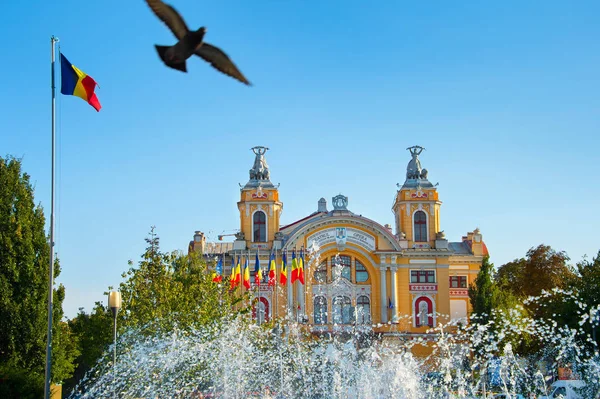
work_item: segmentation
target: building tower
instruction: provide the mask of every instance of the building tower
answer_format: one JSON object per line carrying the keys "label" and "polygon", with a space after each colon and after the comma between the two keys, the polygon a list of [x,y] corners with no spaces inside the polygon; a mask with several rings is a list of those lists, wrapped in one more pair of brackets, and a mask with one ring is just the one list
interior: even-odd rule
{"label": "building tower", "polygon": [[234,244],[234,250],[256,249],[265,250],[271,250],[274,241],[279,244],[279,225],[280,217],[283,205],[279,200],[278,187],[274,186],[270,180],[270,172],[264,155],[268,147],[256,146],[251,149],[255,155],[255,160],[253,166],[249,171],[249,181],[240,189],[240,200],[237,204],[240,215],[240,233],[236,234],[236,240]]}
{"label": "building tower", "polygon": [[[440,223],[439,212],[441,204],[436,187],[427,179],[428,171],[422,167],[418,157],[425,148],[418,146],[408,147],[412,157],[407,166],[406,179],[398,191],[392,209],[395,217],[396,233],[402,248],[421,249],[447,249],[447,242],[444,238],[444,234],[440,230]],[[437,248],[445,244],[446,248]]]}

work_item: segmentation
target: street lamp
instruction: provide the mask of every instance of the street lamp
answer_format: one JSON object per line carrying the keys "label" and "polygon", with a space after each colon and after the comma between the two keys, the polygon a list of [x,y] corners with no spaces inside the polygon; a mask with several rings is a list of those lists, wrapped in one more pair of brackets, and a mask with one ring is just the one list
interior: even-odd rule
{"label": "street lamp", "polygon": [[114,324],[114,341],[113,364],[113,369],[116,365],[116,351],[117,329],[117,314],[120,308],[122,303],[121,296],[120,292],[116,291],[110,291],[108,298],[108,304],[113,314]]}

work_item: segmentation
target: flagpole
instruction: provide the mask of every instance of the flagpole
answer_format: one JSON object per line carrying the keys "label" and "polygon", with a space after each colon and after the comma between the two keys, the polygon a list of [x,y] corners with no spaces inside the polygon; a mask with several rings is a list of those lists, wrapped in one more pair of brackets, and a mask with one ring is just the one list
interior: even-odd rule
{"label": "flagpole", "polygon": [[48,314],[47,337],[46,356],[45,377],[44,399],[49,399],[50,395],[51,369],[52,341],[53,307],[53,281],[54,277],[53,273],[54,253],[54,212],[55,206],[54,202],[55,198],[55,44],[60,40],[56,37],[51,35],[51,128],[51,201],[50,224],[50,247],[49,270],[48,303]]}

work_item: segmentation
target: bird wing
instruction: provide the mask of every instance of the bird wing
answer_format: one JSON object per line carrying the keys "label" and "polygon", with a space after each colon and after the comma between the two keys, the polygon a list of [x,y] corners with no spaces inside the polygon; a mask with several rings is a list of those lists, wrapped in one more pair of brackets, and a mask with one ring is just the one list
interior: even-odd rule
{"label": "bird wing", "polygon": [[146,0],[146,2],[158,18],[163,21],[176,37],[179,41],[184,37],[189,30],[185,22],[179,13],[171,6],[160,0]]}
{"label": "bird wing", "polygon": [[199,56],[206,61],[210,63],[212,67],[225,74],[236,79],[245,84],[250,86],[251,84],[239,70],[227,55],[223,51],[216,47],[205,42],[203,42],[201,46],[195,50],[195,54]]}

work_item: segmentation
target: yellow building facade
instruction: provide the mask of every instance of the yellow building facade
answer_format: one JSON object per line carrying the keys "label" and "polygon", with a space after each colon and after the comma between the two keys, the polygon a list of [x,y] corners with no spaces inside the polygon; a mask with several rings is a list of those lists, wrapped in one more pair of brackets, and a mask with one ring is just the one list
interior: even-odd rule
{"label": "yellow building facade", "polygon": [[[319,199],[316,212],[284,226],[279,222],[283,209],[278,189],[270,180],[270,173],[265,156],[267,147],[254,147],[255,161],[249,172],[249,181],[241,189],[237,207],[240,217],[240,228],[233,242],[207,242],[203,233],[197,230],[188,250],[201,253],[211,260],[221,256],[224,260],[224,278],[231,274],[231,265],[240,259],[242,269],[247,258],[251,272],[252,293],[256,296],[253,315],[261,321],[277,317],[289,316],[305,324],[315,333],[352,331],[357,328],[393,335],[419,335],[452,319],[467,319],[471,310],[468,295],[468,287],[475,279],[487,250],[479,230],[467,233],[459,242],[447,241],[440,223],[441,203],[437,189],[428,179],[428,171],[421,167],[419,156],[424,149],[418,146],[407,148],[411,156],[407,166],[405,182],[397,189],[392,208],[395,226],[381,224],[349,210],[347,197],[340,194],[332,198],[333,209],[329,210],[325,198]],[[292,256],[299,257],[304,254],[304,285],[297,281],[291,284]],[[277,267],[276,285],[268,285],[269,258],[275,256]],[[283,255],[287,258],[288,284],[279,284]],[[254,273],[257,254],[263,276],[261,283],[256,285]]]}

